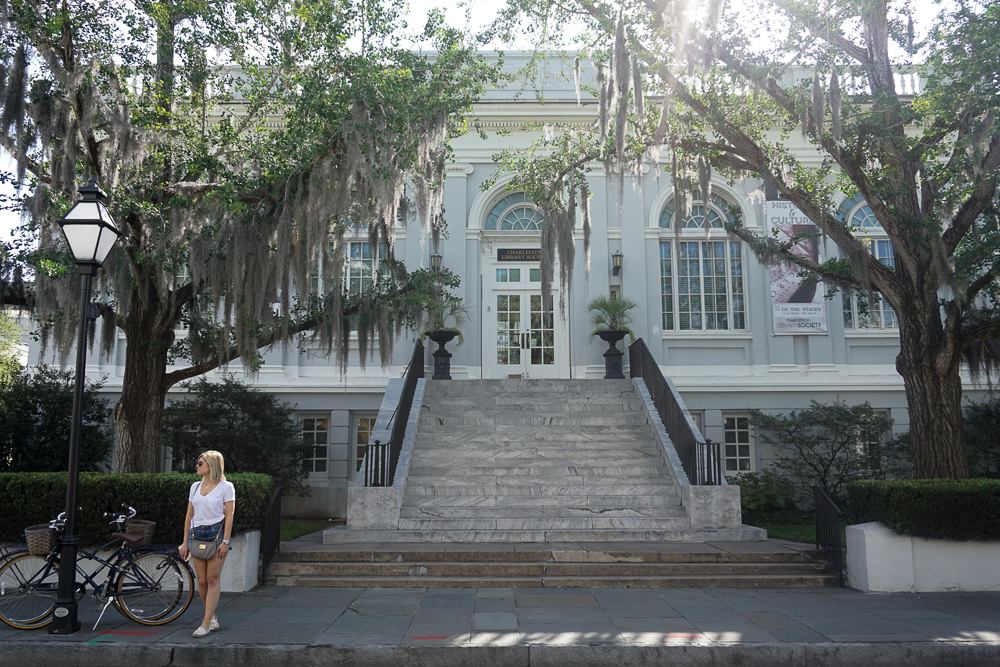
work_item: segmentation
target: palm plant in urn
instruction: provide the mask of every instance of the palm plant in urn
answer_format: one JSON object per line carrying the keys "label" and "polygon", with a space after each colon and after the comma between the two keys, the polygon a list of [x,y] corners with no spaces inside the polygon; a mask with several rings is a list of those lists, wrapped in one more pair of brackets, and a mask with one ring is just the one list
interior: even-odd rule
{"label": "palm plant in urn", "polygon": [[446,344],[457,337],[460,345],[464,342],[462,335],[462,328],[466,325],[470,311],[469,305],[463,299],[447,294],[443,294],[433,299],[426,305],[425,316],[426,328],[423,333],[432,341],[438,344],[438,349],[433,352],[434,360],[434,373],[431,379],[452,379],[450,375],[450,361],[452,354],[445,349]]}
{"label": "palm plant in urn", "polygon": [[627,335],[635,339],[635,335],[628,326],[631,322],[630,311],[638,307],[638,303],[629,298],[613,295],[595,297],[588,304],[588,310],[590,314],[590,322],[594,327],[589,338],[591,342],[596,336],[609,343],[609,349],[604,353],[606,368],[605,379],[625,379],[622,370],[622,361],[623,351],[617,348],[616,344]]}

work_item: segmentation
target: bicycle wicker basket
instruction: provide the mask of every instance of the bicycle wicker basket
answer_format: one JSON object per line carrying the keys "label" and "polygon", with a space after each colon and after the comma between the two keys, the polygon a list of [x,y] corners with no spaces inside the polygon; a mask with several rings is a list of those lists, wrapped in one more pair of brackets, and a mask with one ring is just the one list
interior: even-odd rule
{"label": "bicycle wicker basket", "polygon": [[138,519],[132,519],[125,525],[125,532],[130,535],[141,535],[143,539],[132,545],[132,549],[148,545],[151,541],[156,525],[154,521]]}
{"label": "bicycle wicker basket", "polygon": [[54,542],[55,532],[48,524],[42,524],[28,527],[24,531],[29,553],[38,556],[45,556],[51,551]]}

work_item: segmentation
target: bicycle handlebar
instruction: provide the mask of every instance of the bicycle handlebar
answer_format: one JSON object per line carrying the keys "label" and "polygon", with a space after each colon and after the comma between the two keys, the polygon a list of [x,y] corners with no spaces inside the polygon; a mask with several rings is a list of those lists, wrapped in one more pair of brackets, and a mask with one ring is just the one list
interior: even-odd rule
{"label": "bicycle handlebar", "polygon": [[104,517],[112,516],[113,518],[109,525],[117,523],[118,524],[124,523],[133,518],[138,511],[126,504],[122,504],[122,508],[127,512],[127,516],[123,514],[108,513],[108,512],[103,513]]}

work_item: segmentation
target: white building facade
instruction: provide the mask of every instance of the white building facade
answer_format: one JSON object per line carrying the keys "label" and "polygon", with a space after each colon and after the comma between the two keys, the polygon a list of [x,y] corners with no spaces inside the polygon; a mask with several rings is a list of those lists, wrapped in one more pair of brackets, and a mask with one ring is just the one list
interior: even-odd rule
{"label": "white building facade", "polygon": [[[807,408],[811,399],[828,403],[840,398],[851,404],[866,402],[891,414],[896,432],[909,431],[903,382],[894,367],[899,341],[894,312],[878,300],[866,308],[862,297],[840,294],[814,300],[823,328],[790,334],[775,328],[774,291],[784,289],[743,243],[723,230],[724,219],[738,209],[746,226],[760,234],[766,231],[768,200],[760,180],[749,179],[732,185],[716,175],[709,203],[696,199],[679,232],[671,227],[675,198],[666,162],[645,165],[638,175],[626,175],[621,201],[617,174],[608,175],[599,163],[590,168],[591,260],[587,268],[581,223],[577,225],[574,275],[565,295],[554,285],[555,312],[542,310],[539,258],[541,216],[521,192],[506,188],[511,178],[501,176],[493,187],[483,188],[496,171],[493,155],[510,147],[527,147],[541,132],[522,130],[524,123],[584,123],[595,119],[597,103],[578,104],[570,70],[550,77],[542,102],[517,88],[490,91],[473,110],[488,138],[473,132],[452,141],[455,161],[447,166],[444,200],[447,229],[440,247],[444,266],[462,277],[459,293],[472,307],[462,346],[453,350],[451,374],[455,379],[550,378],[603,378],[605,342],[589,342],[588,300],[614,291],[637,301],[631,329],[644,340],[666,376],[672,379],[706,437],[722,444],[726,472],[757,471],[767,466],[775,453],[758,445],[748,420],[749,410],[782,411]],[[316,345],[291,343],[265,353],[264,364],[251,384],[292,405],[304,439],[315,447],[310,476],[312,497],[285,500],[286,513],[317,516],[345,516],[347,488],[353,481],[388,379],[403,374],[416,333],[396,342],[392,365],[382,368],[375,357],[362,369],[355,356],[344,376]],[[844,195],[840,212],[871,238],[873,251],[883,261],[892,262],[891,246],[864,202]],[[108,376],[104,390],[112,401],[120,394],[126,347],[121,333],[113,357],[92,354],[87,372],[94,378]],[[413,221],[395,239],[395,254],[409,269],[429,265],[431,245]],[[365,238],[356,238],[347,247],[349,288],[357,288],[377,267],[378,257]],[[806,164],[820,156],[795,135],[787,142]],[[822,259],[838,256],[835,244],[818,242],[816,250]],[[620,275],[613,275],[611,256],[618,251],[624,256]],[[564,317],[559,311],[560,295],[566,302]],[[428,344],[427,369],[433,365]],[[35,346],[30,363],[39,361]],[[811,76],[805,70],[788,76]]]}

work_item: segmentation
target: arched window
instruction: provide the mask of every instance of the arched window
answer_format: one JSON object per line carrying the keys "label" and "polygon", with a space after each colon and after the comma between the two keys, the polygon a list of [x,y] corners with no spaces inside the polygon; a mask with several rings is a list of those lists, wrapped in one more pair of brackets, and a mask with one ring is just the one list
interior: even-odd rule
{"label": "arched window", "polygon": [[[709,199],[708,205],[703,204],[700,192],[693,192],[691,213],[682,220],[681,229],[705,229],[707,224],[710,229],[724,230],[726,222],[736,222],[732,212],[733,204],[717,192],[713,192]],[[672,224],[676,211],[675,198],[671,198],[664,207],[660,215],[659,224],[660,228],[673,228]]]}
{"label": "arched window", "polygon": [[497,201],[489,210],[484,227],[487,230],[516,231],[539,231],[543,218],[541,213],[526,197],[523,193],[511,193]]}
{"label": "arched window", "polygon": [[871,209],[859,193],[843,202],[838,209],[838,218],[842,221],[849,221],[849,226],[856,229],[865,230],[881,230],[882,226]]}
{"label": "arched window", "polygon": [[[692,193],[693,201],[690,214],[681,221],[681,231],[701,231],[697,234],[683,234],[679,239],[662,232],[660,244],[660,276],[663,331],[734,331],[747,329],[743,262],[745,253],[742,242],[726,238],[725,223],[735,221],[730,200],[714,192],[706,205],[702,200],[700,192]],[[676,212],[675,199],[671,198],[664,207],[659,218],[659,227],[672,230]],[[712,239],[706,240],[706,228]]]}
{"label": "arched window", "polygon": [[[891,268],[895,268],[894,248],[891,240],[886,237],[882,226],[865,200],[858,194],[845,200],[838,209],[838,219],[848,222],[849,226],[858,233],[869,246],[872,253],[879,262]],[[867,294],[858,292],[843,292],[843,312],[845,329],[854,330],[891,330],[898,329],[898,320],[892,307],[877,293],[873,293],[871,303]],[[841,257],[845,256],[841,249]]]}

